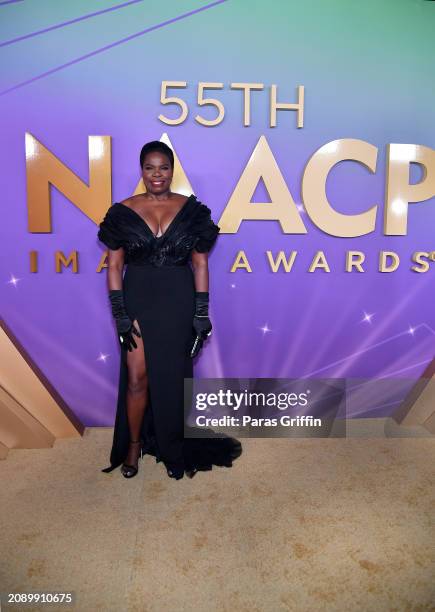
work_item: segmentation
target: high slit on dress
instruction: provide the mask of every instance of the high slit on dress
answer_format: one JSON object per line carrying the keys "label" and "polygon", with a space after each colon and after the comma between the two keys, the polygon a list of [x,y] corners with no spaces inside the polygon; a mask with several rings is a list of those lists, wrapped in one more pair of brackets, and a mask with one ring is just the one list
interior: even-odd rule
{"label": "high slit on dress", "polygon": [[[126,310],[131,320],[137,320],[142,338],[148,381],[148,399],[141,427],[142,451],[155,457],[157,462],[163,461],[167,469],[181,467],[186,470],[211,470],[213,465],[232,467],[232,463],[242,452],[241,443],[233,438],[207,430],[206,437],[184,437],[184,404],[186,400],[184,378],[193,378],[193,361],[189,354],[195,334],[192,324],[195,311],[195,289],[194,276],[189,260],[193,247],[201,253],[210,250],[220,229],[210,218],[210,209],[191,195],[161,237],[155,237],[146,223],[136,212],[122,204],[116,203],[108,211],[98,233],[99,239],[111,249],[124,248],[126,268],[123,280],[123,293]],[[110,472],[126,460],[130,438],[128,423],[126,398],[128,383],[127,353],[121,349],[117,406],[112,447],[110,455],[110,465],[102,472]]]}

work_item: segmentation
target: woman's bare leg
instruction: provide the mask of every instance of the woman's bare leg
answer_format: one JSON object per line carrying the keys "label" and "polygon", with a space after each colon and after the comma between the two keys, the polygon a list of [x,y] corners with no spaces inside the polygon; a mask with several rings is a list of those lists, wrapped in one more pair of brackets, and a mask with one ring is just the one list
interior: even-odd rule
{"label": "woman's bare leg", "polygon": [[[143,341],[143,337],[139,338],[134,334],[132,335],[138,347],[127,352],[128,381],[126,402],[127,406],[127,414],[130,439],[135,441],[140,439],[142,423],[146,406],[148,402],[148,379],[144,348]],[[130,444],[127,456],[124,463],[137,467],[141,444]],[[137,318],[133,323],[142,335]]]}

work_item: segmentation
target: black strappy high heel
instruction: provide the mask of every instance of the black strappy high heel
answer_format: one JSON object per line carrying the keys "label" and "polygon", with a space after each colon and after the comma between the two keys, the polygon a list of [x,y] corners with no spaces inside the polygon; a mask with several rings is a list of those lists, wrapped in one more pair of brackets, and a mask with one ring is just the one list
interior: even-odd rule
{"label": "black strappy high heel", "polygon": [[[123,463],[121,468],[121,472],[125,478],[131,478],[135,476],[138,472],[138,467]],[[142,440],[135,441],[131,440],[129,444],[136,444],[140,443],[141,444],[140,453],[140,457],[142,460],[143,455],[142,444]]]}
{"label": "black strappy high heel", "polygon": [[183,478],[184,474],[184,467],[174,465],[172,466],[166,466],[167,473],[170,478],[174,478],[177,480]]}

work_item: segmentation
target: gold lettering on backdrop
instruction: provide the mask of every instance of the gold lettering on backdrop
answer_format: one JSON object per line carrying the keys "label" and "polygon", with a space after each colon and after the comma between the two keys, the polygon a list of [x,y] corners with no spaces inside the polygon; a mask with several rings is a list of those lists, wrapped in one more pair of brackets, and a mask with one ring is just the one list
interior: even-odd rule
{"label": "gold lettering on backdrop", "polygon": [[57,250],[55,253],[55,269],[57,273],[62,272],[63,267],[68,267],[72,264],[72,271],[77,274],[78,270],[78,254],[76,250],[72,251],[68,258],[64,255],[62,251]]}
{"label": "gold lettering on backdrop", "polygon": [[[399,267],[400,259],[398,254],[392,251],[381,251],[379,255],[379,272],[392,272],[394,271]],[[389,267],[387,260],[390,256],[392,261]]]}
{"label": "gold lettering on backdrop", "polygon": [[361,264],[365,261],[365,256],[363,252],[359,251],[348,251],[346,254],[346,259],[345,268],[346,272],[352,272],[354,267],[360,272],[364,271]]}
{"label": "gold lettering on backdrop", "polygon": [[433,261],[435,258],[435,252],[422,252],[416,251],[418,252],[414,252],[411,259],[417,263],[422,267],[420,268],[415,266],[411,266],[411,270],[420,273],[424,273],[428,271],[429,267],[429,262],[422,260],[422,257],[431,259]]}
{"label": "gold lettering on backdrop", "polygon": [[376,171],[377,147],[361,140],[353,139],[342,139],[328,142],[315,152],[308,162],[305,168],[302,181],[302,196],[305,208],[312,221],[321,229],[328,234],[341,237],[351,237],[362,236],[375,230],[377,204],[364,213],[352,215],[340,213],[333,209],[326,196],[326,183],[328,175],[332,168],[341,161],[348,160],[358,161],[374,173]]}
{"label": "gold lettering on backdrop", "polygon": [[[275,220],[279,221],[284,232],[305,234],[307,231],[300,217],[295,203],[280,171],[276,161],[265,137],[262,134],[242,174],[218,223],[223,233],[237,233],[242,220]],[[251,203],[252,196],[259,182],[262,177],[271,199],[271,203]]]}
{"label": "gold lettering on backdrop", "polygon": [[298,101],[295,103],[277,103],[277,85],[271,85],[270,94],[270,127],[276,127],[276,110],[297,110],[297,128],[303,128],[304,112],[304,86],[298,86],[297,90],[298,92]]}
{"label": "gold lettering on backdrop", "polygon": [[[274,273],[280,272],[282,268],[285,273],[291,273],[295,267],[298,251],[291,251],[288,257],[281,249],[275,258],[269,249],[265,254],[269,264],[269,269]],[[366,272],[362,265],[366,260],[367,255],[363,251],[344,251],[345,271],[350,273],[355,272],[362,273]],[[394,272],[399,268],[400,262],[399,255],[393,251],[378,251],[378,271],[385,273]],[[409,267],[413,272],[426,273],[430,268],[430,263],[435,262],[435,252],[415,251],[410,259],[418,265]],[[78,273],[78,251],[73,251],[68,258],[59,249],[55,254],[55,268],[57,273],[63,272],[64,268],[73,264],[72,271]],[[240,250],[229,272],[235,272],[240,269],[249,272],[253,272],[244,249]],[[318,270],[331,272],[323,251],[317,251],[312,261],[309,271],[314,272]],[[38,251],[29,251],[31,272],[39,272]],[[106,249],[101,256],[96,271],[99,272],[108,267],[108,253]],[[370,268],[372,268],[376,254],[372,252],[368,254],[371,259]],[[390,262],[386,258],[390,258],[394,261]]]}
{"label": "gold lettering on backdrop", "polygon": [[[426,200],[434,196],[435,192],[435,150],[422,145],[402,144],[387,144],[386,201],[384,223],[384,233],[390,235],[407,235],[408,204]],[[423,168],[423,178],[418,184],[409,184],[410,168],[410,163],[419,163]]]}
{"label": "gold lettering on backdrop", "polygon": [[290,272],[293,267],[294,262],[297,255],[297,251],[292,251],[290,255],[290,259],[287,260],[283,251],[279,251],[277,258],[274,261],[271,250],[266,252],[270,267],[273,272],[277,272],[282,264],[284,267],[285,272]]}
{"label": "gold lettering on backdrop", "polygon": [[[298,234],[307,232],[265,137],[261,136],[218,222],[223,233],[237,233],[242,220],[278,220],[284,233]],[[340,237],[358,237],[374,232],[378,205],[374,205],[365,212],[352,215],[340,213],[331,206],[326,195],[326,183],[328,175],[332,168],[341,161],[350,160],[359,162],[374,173],[376,169],[378,148],[369,143],[358,139],[339,139],[325,144],[312,155],[305,168],[302,180],[302,197],[307,214],[316,226],[329,235]],[[435,195],[435,150],[421,145],[391,145],[390,154],[393,170],[387,173],[387,191],[384,234],[389,235],[407,235],[408,201],[413,202],[427,200]],[[252,203],[251,198],[261,178],[263,180],[271,199],[270,203]],[[413,161],[423,165],[425,176],[419,184],[409,184],[409,165]]]}
{"label": "gold lettering on backdrop", "polygon": [[[304,125],[304,99],[305,91],[303,85],[297,86],[298,102],[277,102],[277,85],[272,84],[270,88],[269,100],[270,104],[270,114],[269,121],[270,127],[276,127],[278,110],[297,111],[297,127],[301,129]],[[189,108],[187,102],[180,97],[167,95],[167,89],[172,88],[187,89],[187,81],[175,81],[163,80],[161,84],[160,101],[161,105],[174,104],[180,108],[180,115],[174,119],[169,118],[162,114],[158,114],[158,119],[168,125],[180,125],[186,120],[189,114]],[[211,127],[221,124],[225,115],[225,108],[222,102],[218,99],[204,96],[204,89],[224,89],[224,83],[218,82],[198,82],[197,97],[197,106],[212,105],[217,109],[217,116],[210,120],[197,115],[194,118],[196,122],[206,127]],[[230,83],[230,89],[239,89],[244,91],[244,113],[243,126],[250,126],[251,90],[264,90],[264,83],[240,83]]]}
{"label": "gold lettering on backdrop", "polygon": [[249,272],[252,272],[252,270],[249,263],[244,251],[242,250],[240,251],[239,251],[233,264],[230,270],[230,272],[234,272],[239,269],[245,269]]}
{"label": "gold lettering on backdrop", "polygon": [[33,250],[31,251],[30,252],[30,273],[34,273],[38,271],[38,252]]}
{"label": "gold lettering on backdrop", "polygon": [[204,118],[197,114],[195,117],[195,121],[204,126],[215,126],[219,124],[223,121],[225,113],[224,106],[220,100],[213,98],[207,98],[203,96],[204,89],[222,89],[224,85],[223,83],[217,83],[207,82],[198,84],[198,93],[197,102],[198,106],[211,105],[217,108],[218,113],[216,118],[209,120]]}
{"label": "gold lettering on backdrop", "polygon": [[110,136],[88,136],[89,171],[89,186],[84,182],[39,141],[31,134],[26,131],[25,138],[28,218],[28,231],[33,232],[47,233],[52,232],[50,192],[50,183],[54,186],[88,217],[96,223],[100,222],[111,202],[111,141]]}
{"label": "gold lettering on backdrop", "polygon": [[104,251],[104,252],[100,258],[100,260],[96,271],[100,273],[102,269],[107,268],[108,268],[108,251]]}
{"label": "gold lettering on backdrop", "polygon": [[263,90],[264,85],[260,83],[231,83],[230,86],[231,89],[238,89],[243,90],[243,102],[244,106],[243,119],[243,123],[244,127],[251,125],[251,90]]}
{"label": "gold lettering on backdrop", "polygon": [[[111,202],[111,141],[109,136],[90,136],[88,140],[89,158],[89,186],[83,181],[30,133],[25,134],[28,216],[29,232],[52,232],[50,193],[50,184],[54,186],[90,219],[97,224],[102,220]],[[261,135],[218,223],[222,233],[236,234],[243,220],[274,220],[279,222],[284,234],[306,234],[307,230],[265,137]],[[340,213],[333,208],[326,197],[326,183],[329,172],[339,161],[350,160],[358,161],[372,172],[376,172],[377,148],[369,143],[355,139],[339,139],[326,144],[316,151],[306,165],[302,180],[302,196],[306,212],[314,224],[327,234],[340,237],[356,237],[374,232],[378,205],[374,205],[365,212],[353,215]],[[394,144],[388,145],[384,231],[385,235],[407,235],[408,203],[427,200],[435,196],[435,151],[422,145],[407,145]],[[166,133],[161,140],[171,146],[175,159],[173,185],[174,190],[191,194],[193,190]],[[250,201],[261,178],[265,184],[271,201],[263,203]],[[424,177],[418,184],[409,183],[410,163],[418,163],[423,167]],[[133,194],[143,193],[145,189],[141,178]]]}
{"label": "gold lettering on backdrop", "polygon": [[320,250],[315,255],[310,266],[308,271],[311,272],[315,271],[318,268],[324,269],[325,271],[330,272],[330,269],[325,256],[324,252]]}
{"label": "gold lettering on backdrop", "polygon": [[183,99],[173,96],[167,96],[167,90],[169,87],[174,88],[187,88],[187,82],[183,81],[162,81],[161,86],[160,104],[175,104],[179,106],[181,110],[180,116],[172,120],[161,114],[158,115],[158,119],[169,125],[179,125],[188,117],[188,108],[187,104]]}

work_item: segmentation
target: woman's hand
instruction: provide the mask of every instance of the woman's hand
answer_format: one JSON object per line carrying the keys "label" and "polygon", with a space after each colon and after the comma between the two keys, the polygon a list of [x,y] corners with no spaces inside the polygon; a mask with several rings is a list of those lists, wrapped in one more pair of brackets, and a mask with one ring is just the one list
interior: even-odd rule
{"label": "woman's hand", "polygon": [[212,332],[212,325],[210,319],[207,317],[194,316],[193,327],[195,331],[196,337],[192,346],[190,355],[193,358],[197,356],[202,348],[205,340]]}
{"label": "woman's hand", "polygon": [[138,337],[141,337],[141,334],[133,324],[126,310],[122,290],[109,290],[109,297],[111,304],[113,317],[115,321],[118,334],[118,338],[122,349],[125,350],[132,351],[133,347],[138,348],[132,334],[134,334]]}
{"label": "woman's hand", "polygon": [[131,352],[133,348],[137,348],[137,345],[133,336],[134,333],[140,339],[141,335],[130,319],[129,320],[123,319],[124,320],[117,320],[116,324],[120,345],[123,350],[127,350]]}
{"label": "woman's hand", "polygon": [[196,338],[191,349],[191,357],[195,357],[201,349],[204,341],[212,332],[212,325],[208,315],[209,293],[204,291],[196,291],[195,296],[195,313],[193,321],[193,329],[195,330]]}
{"label": "woman's hand", "polygon": [[197,335],[203,339],[204,339],[211,334],[212,326],[211,322],[208,316],[194,315],[193,326]]}
{"label": "woman's hand", "polygon": [[195,311],[193,323],[193,326],[198,336],[204,339],[211,333],[212,325],[209,316],[208,308],[209,300],[209,293],[205,291],[196,291],[195,296]]}

